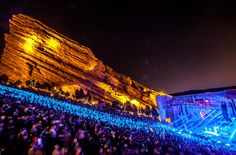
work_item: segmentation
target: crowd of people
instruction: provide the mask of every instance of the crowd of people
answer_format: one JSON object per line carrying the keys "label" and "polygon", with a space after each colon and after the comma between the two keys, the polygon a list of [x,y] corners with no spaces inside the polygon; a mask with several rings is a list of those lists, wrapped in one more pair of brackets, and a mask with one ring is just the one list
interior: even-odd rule
{"label": "crowd of people", "polygon": [[[148,127],[143,130],[137,127],[139,126],[143,128],[142,122],[130,120],[128,116],[117,117],[108,113],[112,112],[106,109],[99,113],[90,109],[83,108],[79,106],[59,103],[62,107],[58,106],[55,108],[52,106],[56,106],[56,102],[51,105],[45,100],[37,96],[37,102],[43,102],[40,104],[34,104],[36,101],[32,94],[29,94],[31,96],[23,96],[28,94],[27,93],[20,95],[20,92],[16,92],[16,90],[12,90],[12,92],[5,92],[2,90],[0,97],[0,150],[2,154],[11,154],[46,155],[54,154],[53,155],[77,155],[114,154],[162,154],[166,155],[173,154],[194,154],[198,155],[205,154],[232,154],[235,152],[224,150],[216,149],[185,140],[177,136],[173,136],[161,132],[157,133]],[[10,94],[14,91],[14,99]],[[108,117],[110,121],[105,121]],[[118,120],[123,117],[124,120]],[[152,122],[148,118],[147,121]]]}

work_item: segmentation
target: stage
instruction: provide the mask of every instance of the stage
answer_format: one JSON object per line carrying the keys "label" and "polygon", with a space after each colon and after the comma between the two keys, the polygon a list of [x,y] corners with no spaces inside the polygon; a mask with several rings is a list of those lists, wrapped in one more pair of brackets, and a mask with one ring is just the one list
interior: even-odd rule
{"label": "stage", "polygon": [[191,94],[178,96],[168,97],[159,97],[157,98],[159,105],[160,115],[163,122],[167,122],[171,126],[176,128],[176,131],[180,133],[187,132],[194,134],[209,140],[216,143],[220,143],[230,147],[236,151],[236,112],[235,106],[236,90],[225,90],[223,91],[212,92],[208,92],[197,94]]}

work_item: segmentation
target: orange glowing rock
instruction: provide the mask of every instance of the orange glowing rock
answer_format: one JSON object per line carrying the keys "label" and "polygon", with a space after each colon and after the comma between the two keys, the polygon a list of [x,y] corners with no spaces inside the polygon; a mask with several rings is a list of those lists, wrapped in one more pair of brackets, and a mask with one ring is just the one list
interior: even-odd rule
{"label": "orange glowing rock", "polygon": [[124,104],[128,102],[137,106],[144,106],[148,105],[152,106],[156,106],[156,95],[166,95],[166,94],[157,92],[149,89],[139,83],[134,81],[129,77],[117,73],[107,66],[103,64],[103,62],[96,58],[90,49],[60,34],[54,30],[48,27],[39,21],[27,16],[20,14],[14,16],[10,20],[10,33],[5,35],[6,44],[1,59],[0,70],[0,74],[7,74],[10,79],[16,80],[20,79],[23,83],[27,80],[33,79],[42,83],[45,82],[54,82],[56,86],[69,91],[73,91],[78,88],[82,88],[91,92],[94,98],[106,102],[110,103],[113,101],[117,100]]}

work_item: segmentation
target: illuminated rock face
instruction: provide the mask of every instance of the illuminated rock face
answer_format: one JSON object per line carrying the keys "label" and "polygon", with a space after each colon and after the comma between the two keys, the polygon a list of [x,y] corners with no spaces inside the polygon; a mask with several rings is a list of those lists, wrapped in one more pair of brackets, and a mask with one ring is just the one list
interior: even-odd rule
{"label": "illuminated rock face", "polygon": [[34,79],[42,83],[45,82],[53,82],[60,88],[70,90],[77,89],[78,86],[86,90],[90,91],[94,98],[109,103],[118,99],[122,104],[128,101],[138,106],[144,106],[148,105],[152,106],[156,106],[156,95],[166,95],[149,89],[138,83],[126,76],[117,73],[107,66],[103,64],[103,62],[96,58],[90,49],[62,35],[38,21],[27,16],[20,14],[18,15],[14,15],[10,21],[10,34],[6,34],[5,37],[6,44],[1,59],[0,70],[0,74],[7,74],[10,79],[16,80],[20,79],[23,83],[27,80]]}

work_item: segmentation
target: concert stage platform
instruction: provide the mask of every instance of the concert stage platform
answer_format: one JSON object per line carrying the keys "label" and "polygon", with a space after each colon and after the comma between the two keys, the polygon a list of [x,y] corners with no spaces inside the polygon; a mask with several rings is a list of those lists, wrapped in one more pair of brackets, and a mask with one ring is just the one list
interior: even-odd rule
{"label": "concert stage platform", "polygon": [[192,133],[204,137],[202,138],[208,139],[216,143],[220,143],[229,146],[235,150],[236,150],[236,89],[228,89],[217,91],[213,90],[192,94],[183,94],[175,96],[169,97],[157,97],[159,105],[160,115],[163,122],[167,122],[171,126],[176,128],[179,133],[186,132]]}

